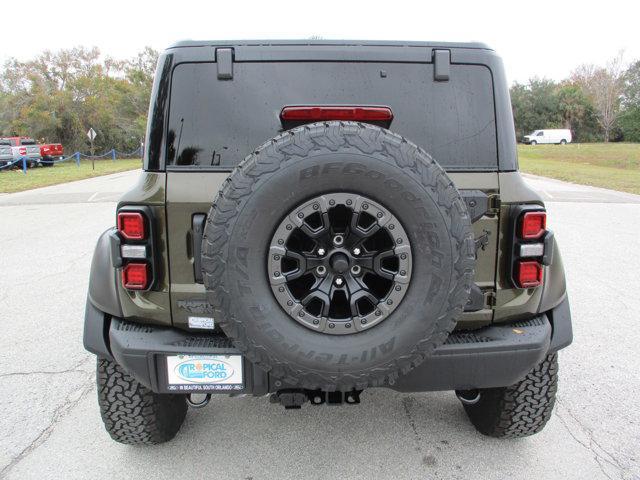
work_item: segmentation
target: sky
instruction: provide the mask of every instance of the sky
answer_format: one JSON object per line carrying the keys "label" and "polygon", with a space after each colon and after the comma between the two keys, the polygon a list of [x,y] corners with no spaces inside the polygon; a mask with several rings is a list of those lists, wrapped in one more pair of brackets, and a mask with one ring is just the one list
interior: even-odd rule
{"label": "sky", "polygon": [[348,0],[248,1],[137,0],[121,1],[30,0],[20,8],[25,18],[12,16],[11,21],[3,21],[0,45],[0,60],[2,64],[11,56],[25,61],[46,49],[53,51],[80,45],[98,47],[103,54],[118,58],[130,58],[147,45],[160,51],[178,40],[289,39],[302,39],[314,36],[329,39],[481,41],[495,49],[504,59],[509,82],[524,82],[534,76],[560,80],[567,77],[576,66],[585,63],[604,65],[622,49],[627,62],[640,59],[640,2],[615,0],[605,2],[564,0],[548,1],[455,1]]}

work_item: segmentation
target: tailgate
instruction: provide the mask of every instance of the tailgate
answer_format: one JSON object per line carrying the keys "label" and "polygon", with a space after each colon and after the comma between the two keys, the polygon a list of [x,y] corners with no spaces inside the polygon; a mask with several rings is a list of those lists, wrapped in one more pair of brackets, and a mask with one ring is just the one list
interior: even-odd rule
{"label": "tailgate", "polygon": [[[449,172],[458,189],[474,190],[487,197],[498,194],[498,168],[493,83],[490,70],[482,65],[451,64],[449,81],[435,81],[433,63],[332,62],[234,62],[232,78],[220,79],[216,62],[177,64],[172,74],[166,154],[168,243],[170,255],[171,298],[173,323],[177,326],[188,326],[189,317],[209,316],[205,291],[198,269],[200,242],[199,223],[206,215],[217,192],[229,173],[248,153],[283,130],[279,115],[283,107],[294,105],[386,105],[394,112],[390,129],[423,147]],[[495,290],[495,268],[498,233],[498,212],[479,217],[474,225],[477,238],[485,239],[478,251],[476,278],[480,298],[476,295],[475,311],[465,314],[464,321],[477,325],[490,323],[493,315],[489,298]]]}

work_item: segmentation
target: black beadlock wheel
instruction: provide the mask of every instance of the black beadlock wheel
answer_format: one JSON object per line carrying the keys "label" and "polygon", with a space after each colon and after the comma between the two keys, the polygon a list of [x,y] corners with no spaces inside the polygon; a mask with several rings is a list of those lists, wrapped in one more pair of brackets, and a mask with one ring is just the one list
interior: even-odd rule
{"label": "black beadlock wheel", "polygon": [[330,334],[349,334],[372,328],[387,318],[396,308],[405,296],[411,277],[412,258],[410,241],[400,221],[382,205],[364,196],[346,193],[330,193],[312,199],[297,207],[282,220],[271,241],[268,258],[268,270],[272,291],[282,307],[294,320],[315,331]]}
{"label": "black beadlock wheel", "polygon": [[474,238],[466,205],[444,170],[423,150],[398,135],[378,127],[350,122],[325,122],[294,128],[261,145],[234,170],[219,192],[208,215],[202,247],[203,278],[217,323],[251,362],[269,372],[281,388],[301,388],[345,391],[393,383],[397,377],[413,369],[445,341],[463,310],[469,294],[474,273],[475,255]]}

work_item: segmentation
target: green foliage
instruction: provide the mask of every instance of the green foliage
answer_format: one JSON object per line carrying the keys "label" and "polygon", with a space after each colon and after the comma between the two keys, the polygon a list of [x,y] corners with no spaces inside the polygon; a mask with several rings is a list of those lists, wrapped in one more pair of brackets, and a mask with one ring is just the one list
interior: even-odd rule
{"label": "green foliage", "polygon": [[514,83],[510,91],[516,132],[518,139],[536,129],[559,128],[571,129],[575,142],[590,142],[602,140],[629,141],[640,142],[640,61],[637,61],[625,70],[622,69],[622,58],[619,54],[606,68],[589,65],[582,65],[573,72],[570,79],[557,83],[550,80],[534,78],[525,84]]}
{"label": "green foliage", "polygon": [[623,103],[626,107],[633,107],[640,108],[640,60],[639,60],[629,66],[625,73],[624,78]]}
{"label": "green foliage", "polygon": [[640,106],[634,106],[626,109],[621,116],[619,120],[620,130],[625,141],[632,142],[640,142]]}
{"label": "green foliage", "polygon": [[577,85],[569,83],[564,83],[559,85],[556,91],[559,113],[562,119],[562,128],[566,128],[571,130],[574,136],[574,141],[579,142],[588,142],[597,141],[600,131],[592,103],[591,103],[583,90]]}
{"label": "green foliage", "polygon": [[558,99],[555,93],[556,85],[552,80],[534,78],[530,80],[528,84],[524,85],[516,83],[511,89],[512,104],[517,137],[521,138],[536,129],[547,128],[554,128],[558,126],[561,120],[558,110]]}
{"label": "green foliage", "polygon": [[599,133],[593,107],[588,98],[580,87],[568,82],[557,84],[551,80],[533,78],[525,85],[516,83],[511,89],[511,98],[517,137],[520,139],[536,129],[565,128],[572,130],[576,141],[593,141]]}
{"label": "green foliage", "polygon": [[97,48],[78,47],[54,53],[46,51],[31,61],[21,62],[14,59],[7,61],[0,75],[0,134],[32,136],[39,141],[62,142],[68,153],[76,150],[87,151],[89,144],[86,132],[92,126],[98,134],[95,143],[96,152],[100,152],[114,148],[123,151],[135,150],[143,138],[151,88],[158,53],[149,47],[130,60],[115,60],[108,57],[102,58]]}

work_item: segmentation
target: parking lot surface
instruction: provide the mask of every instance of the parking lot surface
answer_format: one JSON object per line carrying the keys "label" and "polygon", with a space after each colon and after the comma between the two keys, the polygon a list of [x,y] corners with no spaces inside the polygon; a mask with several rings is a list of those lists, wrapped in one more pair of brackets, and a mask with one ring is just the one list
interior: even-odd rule
{"label": "parking lot surface", "polygon": [[574,344],[560,353],[560,381],[558,401],[551,421],[542,433],[522,440],[497,440],[483,437],[472,428],[453,392],[405,395],[383,390],[366,390],[360,406],[330,407],[306,407],[290,412],[261,398],[215,397],[206,409],[191,410],[181,431],[171,443],[152,447],[123,446],[110,440],[100,421],[95,388],[95,358],[82,349],[82,324],[91,255],[99,233],[114,223],[115,200],[135,181],[139,172],[133,171],[15,194],[1,195],[0,316],[0,479],[196,478],[257,479],[319,478],[524,479],[640,479],[640,337],[638,305],[640,282],[640,197],[535,177],[526,178],[547,200],[549,226],[557,235],[564,260],[574,322]]}

